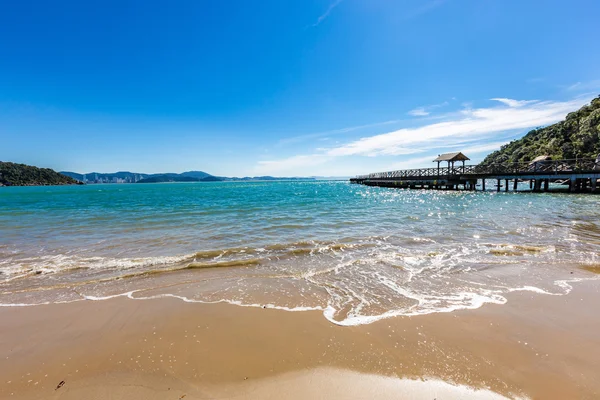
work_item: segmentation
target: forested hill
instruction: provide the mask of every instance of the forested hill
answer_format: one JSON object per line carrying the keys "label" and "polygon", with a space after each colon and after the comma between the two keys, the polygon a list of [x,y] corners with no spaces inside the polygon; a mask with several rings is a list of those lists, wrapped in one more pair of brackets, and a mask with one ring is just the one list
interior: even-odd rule
{"label": "forested hill", "polygon": [[493,163],[506,162],[526,162],[542,155],[548,155],[555,159],[596,158],[600,153],[600,95],[589,104],[574,112],[568,114],[565,120],[544,128],[535,129],[526,134],[523,138],[511,142],[501,147],[501,149],[488,155],[480,165],[485,166]]}
{"label": "forested hill", "polygon": [[0,162],[0,186],[22,186],[55,185],[60,185],[79,184],[79,182],[72,178],[58,173],[51,169],[44,168],[40,168],[23,164],[19,164],[8,162]]}

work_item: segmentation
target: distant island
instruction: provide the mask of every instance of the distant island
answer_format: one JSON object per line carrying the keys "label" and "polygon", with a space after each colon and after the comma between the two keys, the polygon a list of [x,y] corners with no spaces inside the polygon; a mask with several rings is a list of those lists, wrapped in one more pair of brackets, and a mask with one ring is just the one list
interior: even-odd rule
{"label": "distant island", "polygon": [[40,168],[23,164],[8,162],[0,162],[0,186],[37,186],[60,185],[70,185],[83,184],[71,177],[58,173],[52,169],[44,168]]}
{"label": "distant island", "polygon": [[65,175],[84,183],[145,183],[168,182],[188,182],[201,181],[206,178],[213,176],[203,171],[190,171],[182,173],[166,173],[150,174],[125,171],[121,171],[113,173],[106,173],[92,172],[84,174],[67,171],[61,171],[61,174]]}
{"label": "distant island", "polygon": [[564,121],[542,128],[535,129],[529,132],[519,140],[515,140],[501,147],[501,149],[488,155],[479,165],[486,166],[496,163],[528,162],[543,154],[555,159],[569,159],[584,158],[595,159],[600,153],[600,96],[583,107],[567,115]]}
{"label": "distant island", "polygon": [[229,177],[215,176],[202,171],[189,171],[181,173],[165,173],[149,174],[124,171],[113,173],[103,173],[93,172],[84,174],[67,171],[61,171],[61,173],[83,183],[91,184],[98,183],[155,183],[178,182],[208,182],[231,181],[263,181],[286,180],[315,180],[315,177],[303,178],[305,177],[278,177],[268,176],[246,177]]}
{"label": "distant island", "polygon": [[112,173],[93,173],[83,174],[67,171],[57,172],[50,169],[9,162],[0,162],[0,186],[36,186],[89,184],[100,183],[156,183],[179,182],[209,182],[232,181],[264,181],[287,180],[313,180],[317,178],[281,177],[264,176],[254,177],[217,177],[202,171],[189,171],[181,173],[170,173],[148,174],[123,171]]}

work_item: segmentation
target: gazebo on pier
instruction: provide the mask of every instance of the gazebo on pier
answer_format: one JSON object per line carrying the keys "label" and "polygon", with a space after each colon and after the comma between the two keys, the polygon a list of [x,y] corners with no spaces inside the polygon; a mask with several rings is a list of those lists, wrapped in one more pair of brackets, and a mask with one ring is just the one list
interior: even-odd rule
{"label": "gazebo on pier", "polygon": [[438,174],[439,176],[440,163],[444,161],[448,163],[448,167],[449,173],[454,170],[454,163],[458,161],[462,161],[462,171],[464,172],[465,165],[465,161],[470,160],[468,157],[461,152],[456,152],[452,153],[448,153],[440,154],[437,158],[432,161],[437,163]]}
{"label": "gazebo on pier", "polygon": [[[479,180],[482,192],[486,190],[486,180],[492,180],[497,182],[496,191],[509,191],[509,184],[512,180],[512,187],[514,192],[520,191],[519,182],[529,182],[530,190],[534,192],[551,191],[550,183],[560,191],[559,186],[563,185],[562,191],[578,193],[600,193],[600,155],[596,158],[570,159],[554,160],[548,155],[539,156],[529,162],[500,162],[481,165],[464,165],[469,158],[461,152],[439,154],[432,162],[437,162],[437,167],[399,170],[373,173],[352,178],[351,183],[362,184],[370,186],[409,189],[432,189],[457,190],[461,185],[463,190],[477,190]],[[455,167],[457,161],[463,164]],[[447,167],[440,163],[447,162]]]}

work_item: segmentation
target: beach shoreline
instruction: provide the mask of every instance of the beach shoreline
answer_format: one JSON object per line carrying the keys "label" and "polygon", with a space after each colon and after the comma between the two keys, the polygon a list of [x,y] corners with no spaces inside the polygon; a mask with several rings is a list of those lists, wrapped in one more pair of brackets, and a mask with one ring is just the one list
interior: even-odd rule
{"label": "beach shoreline", "polygon": [[[74,398],[164,398],[269,398],[285,388],[297,387],[284,398],[299,399],[310,395],[306,390],[317,390],[326,398],[345,398],[343,388],[352,388],[352,398],[366,398],[379,384],[373,376],[397,378],[377,398],[387,398],[411,387],[399,378],[439,380],[476,389],[487,389],[510,398],[594,398],[600,395],[600,383],[592,378],[600,365],[600,341],[596,334],[600,327],[594,308],[600,298],[600,287],[596,280],[577,283],[569,295],[554,296],[523,292],[511,293],[506,305],[487,304],[478,309],[409,317],[396,317],[361,326],[341,327],[328,322],[319,311],[293,312],[218,304],[186,303],[174,298],[135,300],[125,298],[23,307],[0,307],[0,353],[1,397],[18,399],[51,398],[69,399]],[[436,386],[432,383],[415,389],[409,398],[423,398]]]}

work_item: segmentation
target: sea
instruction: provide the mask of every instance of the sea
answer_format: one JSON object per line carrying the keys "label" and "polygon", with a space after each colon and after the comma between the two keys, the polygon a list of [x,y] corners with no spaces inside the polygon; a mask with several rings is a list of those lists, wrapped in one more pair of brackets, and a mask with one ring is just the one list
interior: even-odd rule
{"label": "sea", "polygon": [[343,181],[273,181],[265,182],[217,182],[153,184],[106,184],[46,187],[0,187],[0,306],[31,306],[126,297],[132,301],[168,297],[196,303],[229,303],[237,306],[271,308],[297,312],[315,310],[336,325],[359,325],[397,316],[411,316],[473,308],[510,301],[510,292],[528,291],[537,296],[566,296],[579,282],[600,277],[600,198],[592,195],[419,190],[366,187]]}

